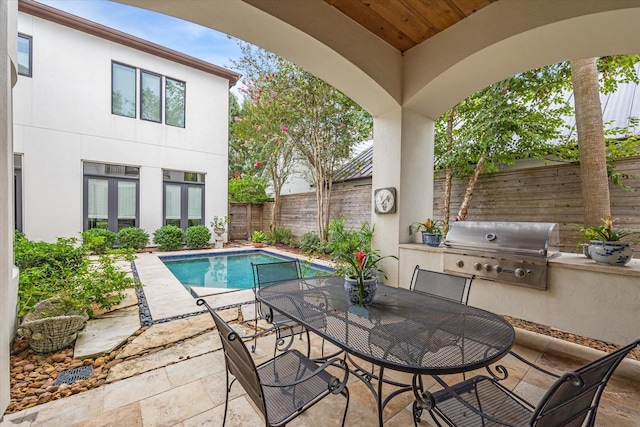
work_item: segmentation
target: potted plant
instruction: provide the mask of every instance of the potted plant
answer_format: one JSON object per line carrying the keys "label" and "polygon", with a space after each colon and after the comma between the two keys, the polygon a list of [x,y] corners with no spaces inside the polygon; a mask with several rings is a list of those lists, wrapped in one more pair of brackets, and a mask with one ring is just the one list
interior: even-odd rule
{"label": "potted plant", "polygon": [[256,230],[252,233],[251,240],[254,247],[263,247],[265,246],[265,242],[267,238],[266,234],[264,232],[257,230]]}
{"label": "potted plant", "polygon": [[362,306],[371,304],[376,293],[378,275],[386,276],[379,266],[380,261],[389,257],[398,259],[394,256],[381,256],[379,251],[371,249],[371,245],[374,228],[365,221],[358,230],[347,230],[344,226],[344,218],[333,220],[329,227],[327,250],[331,253],[335,265],[336,273],[345,277],[345,290],[351,304]]}
{"label": "potted plant", "polygon": [[216,235],[220,236],[226,231],[226,227],[228,223],[228,217],[226,216],[222,217],[214,216],[212,222],[211,220],[210,224],[214,231]]}
{"label": "potted plant", "polygon": [[410,235],[418,231],[422,231],[422,240],[424,244],[435,247],[439,246],[442,240],[443,232],[445,225],[444,221],[440,220],[433,220],[429,218],[422,222],[418,222],[411,224],[410,229]]}
{"label": "potted plant", "polygon": [[629,262],[633,255],[634,251],[631,247],[629,242],[621,242],[621,240],[627,236],[638,233],[630,230],[614,228],[614,221],[610,215],[602,220],[602,224],[596,227],[583,227],[585,235],[596,237],[590,240],[589,249],[589,253],[592,259],[598,263],[603,264],[623,266]]}

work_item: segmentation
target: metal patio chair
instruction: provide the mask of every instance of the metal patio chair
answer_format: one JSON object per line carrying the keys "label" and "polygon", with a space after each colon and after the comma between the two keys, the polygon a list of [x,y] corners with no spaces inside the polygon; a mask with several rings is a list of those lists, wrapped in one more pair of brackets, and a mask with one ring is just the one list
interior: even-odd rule
{"label": "metal patio chair", "polygon": [[[226,425],[226,420],[231,386],[237,380],[263,416],[266,426],[283,426],[330,394],[341,394],[346,397],[346,404],[341,426],[344,426],[349,403],[349,393],[346,385],[349,374],[344,358],[335,358],[317,362],[306,357],[297,350],[287,350],[263,364],[256,366],[242,339],[217,313],[205,300],[199,299],[196,304],[205,306],[212,316],[220,336],[225,357],[226,373],[226,392],[224,416],[222,426]],[[327,371],[330,366],[340,369],[344,374],[341,380]],[[230,373],[234,378],[230,383]]]}
{"label": "metal patio chair", "polygon": [[528,402],[503,386],[498,378],[481,375],[451,386],[439,380],[444,389],[432,394],[431,403],[436,404],[429,410],[435,422],[440,426],[437,416],[451,426],[482,426],[491,425],[516,426],[593,426],[601,396],[608,381],[617,367],[631,350],[640,345],[640,339],[616,351],[592,362],[577,370],[559,376],[541,369],[537,369],[558,378],[536,406]]}
{"label": "metal patio chair", "polygon": [[416,264],[410,286],[410,290],[426,293],[458,302],[467,305],[471,286],[475,276],[468,277],[438,272],[422,269]]}
{"label": "metal patio chair", "polygon": [[[274,351],[274,357],[278,350],[285,351],[291,346],[294,336],[306,333],[307,339],[307,357],[310,357],[310,338],[308,330],[296,322],[260,303],[256,297],[255,304],[255,328],[257,333],[257,322],[261,318],[272,324],[276,334],[276,345]],[[251,263],[254,280],[254,294],[260,289],[271,284],[281,281],[301,278],[301,271],[298,259],[290,261],[282,261],[267,263]],[[251,350],[254,353],[257,345],[257,339],[260,334],[256,333]],[[289,344],[285,345],[285,338],[290,338]]]}

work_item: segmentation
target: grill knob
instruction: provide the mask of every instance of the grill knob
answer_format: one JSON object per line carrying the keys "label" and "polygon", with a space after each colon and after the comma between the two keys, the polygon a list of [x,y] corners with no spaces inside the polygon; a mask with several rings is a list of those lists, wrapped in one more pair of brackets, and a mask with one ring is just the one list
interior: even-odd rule
{"label": "grill knob", "polygon": [[458,268],[462,268],[464,265],[464,264],[463,260],[460,259],[455,262],[455,263]]}
{"label": "grill knob", "polygon": [[479,271],[480,270],[482,269],[482,265],[481,264],[476,262],[474,265],[474,269]]}
{"label": "grill knob", "polygon": [[483,267],[486,272],[491,272],[492,270],[492,266],[489,264],[484,264]]}
{"label": "grill knob", "polygon": [[525,276],[525,271],[521,268],[517,268],[514,272],[515,276],[521,278]]}
{"label": "grill knob", "polygon": [[502,271],[502,267],[499,265],[495,265],[493,268],[493,270],[497,273],[501,273]]}

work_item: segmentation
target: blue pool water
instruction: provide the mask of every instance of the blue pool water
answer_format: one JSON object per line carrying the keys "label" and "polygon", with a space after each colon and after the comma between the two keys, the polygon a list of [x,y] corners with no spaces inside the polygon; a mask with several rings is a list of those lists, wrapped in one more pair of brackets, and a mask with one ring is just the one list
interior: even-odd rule
{"label": "blue pool water", "polygon": [[[180,282],[187,288],[194,286],[203,287],[249,289],[253,288],[253,276],[251,263],[264,263],[291,260],[291,258],[283,257],[262,251],[247,251],[212,255],[159,257]],[[300,264],[303,277],[312,277],[331,274],[331,269],[317,265],[301,262]]]}

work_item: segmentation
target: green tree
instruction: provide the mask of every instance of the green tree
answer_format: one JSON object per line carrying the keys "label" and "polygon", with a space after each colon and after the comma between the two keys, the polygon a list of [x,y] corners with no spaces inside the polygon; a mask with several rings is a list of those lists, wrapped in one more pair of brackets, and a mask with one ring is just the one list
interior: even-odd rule
{"label": "green tree", "polygon": [[321,80],[274,54],[242,44],[243,56],[235,66],[243,72],[247,98],[243,104],[240,117],[234,118],[233,135],[234,162],[242,164],[246,171],[252,163],[252,174],[266,178],[274,191],[274,214],[273,223],[277,224],[280,190],[293,171],[294,165],[301,161],[306,162],[310,173],[309,181],[315,186],[318,211],[318,234],[326,239],[325,229],[328,224],[334,171],[349,157],[354,144],[370,138],[372,126],[371,117],[346,96]]}
{"label": "green tree", "polygon": [[[440,118],[436,126],[436,170],[445,170],[445,175],[450,177],[445,191],[447,203],[450,198],[451,177],[468,179],[465,195],[456,218],[462,221],[466,218],[475,187],[480,173],[496,171],[499,164],[511,164],[518,158],[542,158],[549,153],[549,141],[561,138],[561,130],[564,125],[563,117],[571,112],[571,108],[564,97],[558,95],[566,84],[566,70],[561,67],[548,67],[517,75],[497,83],[473,95],[460,103],[456,107]],[[448,215],[445,220],[448,227]]]}

